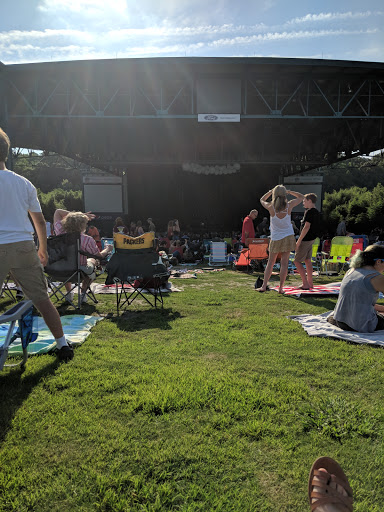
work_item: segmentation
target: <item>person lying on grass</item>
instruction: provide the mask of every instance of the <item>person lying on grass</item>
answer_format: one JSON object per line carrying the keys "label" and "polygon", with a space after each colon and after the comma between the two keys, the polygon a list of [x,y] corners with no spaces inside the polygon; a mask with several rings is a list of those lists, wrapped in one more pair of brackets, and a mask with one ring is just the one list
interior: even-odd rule
{"label": "person lying on grass", "polygon": [[382,273],[384,270],[384,247],[379,245],[370,245],[363,251],[358,250],[350,262],[350,268],[343,278],[337,303],[333,313],[326,321],[344,330],[362,332],[371,332],[384,329],[384,306],[376,304],[378,298],[379,292],[384,292],[384,277]]}

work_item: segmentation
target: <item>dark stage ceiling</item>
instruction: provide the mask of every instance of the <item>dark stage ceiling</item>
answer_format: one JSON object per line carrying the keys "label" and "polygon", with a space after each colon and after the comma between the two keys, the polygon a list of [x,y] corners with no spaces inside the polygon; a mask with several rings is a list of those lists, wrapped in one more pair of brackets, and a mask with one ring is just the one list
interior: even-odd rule
{"label": "dark stage ceiling", "polygon": [[[122,59],[7,65],[0,65],[1,110],[0,123],[10,135],[14,146],[53,151],[105,169],[126,169],[142,165],[171,166],[188,162],[206,165],[216,165],[238,162],[243,167],[260,168],[291,174],[317,167],[354,155],[365,154],[384,147],[384,63],[270,58],[158,58],[154,59]],[[198,122],[198,114],[240,114],[240,122]]]}
{"label": "dark stage ceiling", "polygon": [[[193,210],[196,218],[216,219],[217,224],[226,217],[233,219],[255,205],[255,198],[283,177],[384,148],[384,63],[271,58],[149,58],[61,62],[9,65],[0,65],[0,124],[8,133],[14,146],[55,152],[116,174],[124,172],[128,190],[126,211],[140,218],[160,210],[174,216]],[[138,190],[149,189],[153,212],[148,211]],[[216,122],[220,115],[231,114],[237,122]],[[200,122],[203,114],[211,114],[207,122]]]}

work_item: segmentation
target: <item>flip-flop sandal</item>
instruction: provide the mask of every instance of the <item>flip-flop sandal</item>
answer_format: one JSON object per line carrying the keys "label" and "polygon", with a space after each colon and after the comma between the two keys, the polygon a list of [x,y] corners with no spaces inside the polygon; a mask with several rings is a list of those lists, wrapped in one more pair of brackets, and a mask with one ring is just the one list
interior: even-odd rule
{"label": "flip-flop sandal", "polygon": [[[320,457],[313,464],[309,475],[308,490],[308,494],[311,512],[315,512],[319,507],[329,504],[336,504],[339,508],[340,512],[353,512],[353,492],[349,485],[347,477],[339,464],[329,457]],[[332,483],[339,485],[344,489],[347,495],[343,495],[336,489],[330,485]],[[314,487],[320,487],[323,492],[314,491]],[[324,469],[328,472],[320,471],[320,468]],[[313,482],[314,477],[316,477],[316,482]],[[312,502],[313,499],[317,501]]]}
{"label": "flip-flop sandal", "polygon": [[256,292],[257,291],[261,293],[265,293],[263,292],[268,291],[271,289],[267,286],[266,290],[262,290],[261,288],[256,288]]}

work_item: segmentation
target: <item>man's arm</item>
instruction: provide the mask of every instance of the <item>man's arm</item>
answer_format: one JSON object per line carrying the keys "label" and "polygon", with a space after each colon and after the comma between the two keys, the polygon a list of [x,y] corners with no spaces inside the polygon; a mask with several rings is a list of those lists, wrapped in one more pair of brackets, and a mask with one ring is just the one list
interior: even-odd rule
{"label": "man's arm", "polygon": [[43,266],[46,266],[48,262],[47,243],[46,220],[41,212],[34,212],[28,211],[32,219],[33,224],[37,234],[39,242],[38,255],[41,262]]}

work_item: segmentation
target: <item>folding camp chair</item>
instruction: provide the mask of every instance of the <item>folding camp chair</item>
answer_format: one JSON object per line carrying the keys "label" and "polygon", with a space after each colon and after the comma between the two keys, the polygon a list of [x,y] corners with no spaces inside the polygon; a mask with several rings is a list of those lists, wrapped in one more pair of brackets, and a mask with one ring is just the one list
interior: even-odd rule
{"label": "folding camp chair", "polygon": [[227,243],[227,247],[232,248],[232,238],[230,237],[225,237],[223,240]]}
{"label": "folding camp chair", "polygon": [[2,288],[0,290],[0,298],[4,296],[8,297],[10,299],[14,302],[17,302],[17,300],[15,296],[13,295],[12,290],[9,285],[10,277],[10,275],[9,274],[3,284]]}
{"label": "folding camp chair", "polygon": [[169,274],[160,256],[155,249],[155,239],[153,231],[135,238],[119,233],[114,233],[114,240],[115,252],[107,264],[106,268],[107,274],[106,285],[115,283],[116,287],[116,296],[117,316],[122,308],[126,303],[128,307],[138,297],[142,298],[151,306],[156,308],[159,303],[163,308],[163,298],[161,290],[161,286],[167,281]]}
{"label": "folding camp chair", "polygon": [[[254,270],[256,269],[258,265],[262,266],[264,262],[268,260],[268,249],[270,240],[267,238],[260,238],[256,239],[249,239],[248,246],[249,251],[247,257],[248,261],[248,265]],[[261,272],[265,269],[261,268]]]}
{"label": "folding camp chair", "polygon": [[[332,239],[329,255],[325,252],[321,252],[321,265],[324,269],[327,276],[329,276],[328,271],[328,263],[335,263],[339,264],[338,272],[343,269],[349,260],[353,244],[353,238],[348,236],[337,236]],[[341,269],[339,268],[341,263]]]}
{"label": "folding camp chair", "polygon": [[315,268],[318,273],[320,273],[321,265],[321,252],[319,252],[320,239],[318,236],[314,241],[312,247],[312,254],[311,259],[313,268]]}
{"label": "folding camp chair", "polygon": [[208,264],[211,266],[220,265],[228,265],[228,261],[227,246],[226,242],[211,242],[210,249],[209,260]]}
{"label": "folding camp chair", "polygon": [[[11,367],[16,366],[19,364],[23,367],[25,366],[28,356],[27,347],[29,343],[35,341],[37,334],[32,332],[33,305],[31,300],[28,300],[20,302],[4,313],[0,317],[0,324],[10,323],[5,339],[2,345],[0,345],[0,372],[4,366]],[[7,357],[10,344],[20,336],[22,342],[23,356],[21,363],[11,364],[5,364]],[[19,322],[19,329],[14,333],[16,322]]]}
{"label": "folding camp chair", "polygon": [[208,239],[203,239],[203,245],[205,250],[204,259],[207,260],[209,259],[210,249],[212,241]]}
{"label": "folding camp chair", "polygon": [[[80,309],[81,305],[81,288],[82,280],[88,275],[81,269],[80,262],[80,254],[86,255],[94,257],[93,255],[89,255],[80,250],[80,233],[65,233],[60,235],[49,237],[47,240],[47,247],[49,259],[48,263],[44,270],[45,271],[49,287],[52,291],[49,297],[54,297],[57,299],[65,299],[75,308]],[[71,283],[71,291],[77,289],[78,297],[76,307],[73,301],[69,297],[69,293],[65,288],[66,283]],[[94,303],[98,302],[89,285],[86,294]]]}
{"label": "folding camp chair", "polygon": [[355,254],[357,250],[361,250],[362,251],[369,245],[368,238],[366,235],[350,235],[353,239],[353,244],[350,256],[351,257]]}

